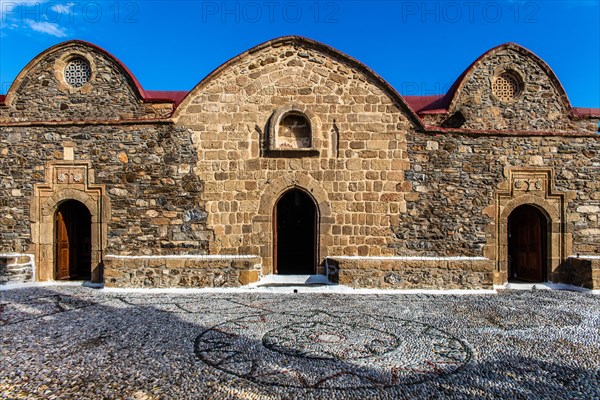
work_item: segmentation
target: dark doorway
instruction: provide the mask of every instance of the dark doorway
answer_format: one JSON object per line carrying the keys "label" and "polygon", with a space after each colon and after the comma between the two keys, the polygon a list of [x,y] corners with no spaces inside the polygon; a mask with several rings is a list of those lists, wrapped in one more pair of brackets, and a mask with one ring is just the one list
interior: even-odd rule
{"label": "dark doorway", "polygon": [[91,276],[91,215],[89,211],[81,202],[70,200],[63,203],[59,208],[56,214],[55,224],[56,262],[56,280],[90,280]]}
{"label": "dark doorway", "polygon": [[515,209],[511,214],[508,221],[508,229],[509,279],[533,282],[542,282],[546,274],[547,244],[547,219],[537,208],[529,205],[524,205]]}
{"label": "dark doorway", "polygon": [[275,257],[275,273],[280,274],[294,275],[315,274],[316,269],[317,207],[312,198],[306,193],[298,189],[291,189],[280,198],[275,207],[274,229]]}

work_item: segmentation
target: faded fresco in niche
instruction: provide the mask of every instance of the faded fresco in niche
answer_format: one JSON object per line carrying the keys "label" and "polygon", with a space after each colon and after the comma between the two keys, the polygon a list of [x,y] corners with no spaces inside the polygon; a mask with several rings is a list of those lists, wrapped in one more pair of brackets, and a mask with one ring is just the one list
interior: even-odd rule
{"label": "faded fresco in niche", "polygon": [[288,114],[281,119],[277,131],[276,147],[279,149],[305,149],[311,147],[311,128],[310,123],[304,116],[296,114]]}

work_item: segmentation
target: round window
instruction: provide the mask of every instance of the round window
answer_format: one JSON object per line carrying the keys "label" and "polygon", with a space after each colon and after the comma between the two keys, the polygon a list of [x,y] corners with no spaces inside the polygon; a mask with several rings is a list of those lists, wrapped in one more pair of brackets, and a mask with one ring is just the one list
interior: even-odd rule
{"label": "round window", "polygon": [[75,58],[68,63],[65,69],[65,80],[70,86],[78,88],[82,86],[88,82],[91,78],[91,69],[90,65],[88,61],[82,58]]}
{"label": "round window", "polygon": [[522,81],[519,75],[514,72],[510,71],[506,71],[495,77],[493,82],[492,87],[493,92],[496,97],[503,101],[510,101],[515,99],[521,94],[523,86]]}

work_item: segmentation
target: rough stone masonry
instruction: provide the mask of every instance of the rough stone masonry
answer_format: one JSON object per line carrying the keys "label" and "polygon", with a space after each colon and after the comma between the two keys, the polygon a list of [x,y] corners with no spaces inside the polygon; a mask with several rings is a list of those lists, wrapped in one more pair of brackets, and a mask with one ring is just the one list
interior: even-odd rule
{"label": "rough stone masonry", "polygon": [[[297,251],[314,255],[313,273],[327,275],[332,281],[358,287],[421,288],[488,288],[512,279],[563,282],[591,288],[600,288],[600,184],[594,179],[600,168],[598,133],[600,110],[573,108],[557,77],[545,62],[519,45],[505,44],[490,50],[469,66],[445,95],[405,98],[368,67],[329,46],[293,35],[263,43],[224,63],[189,92],[146,92],[116,57],[91,44],[75,40],[59,44],[37,55],[20,73],[0,103],[0,283],[37,280],[73,279],[88,271],[93,281],[116,287],[230,287],[248,284],[283,270],[283,255],[295,243],[310,243]],[[67,216],[75,203],[85,205],[90,221],[85,234],[75,235]],[[310,200],[312,220],[304,211],[280,206],[279,200],[287,193]],[[309,232],[309,241],[294,239],[294,232]],[[289,216],[300,225],[286,225]]]}

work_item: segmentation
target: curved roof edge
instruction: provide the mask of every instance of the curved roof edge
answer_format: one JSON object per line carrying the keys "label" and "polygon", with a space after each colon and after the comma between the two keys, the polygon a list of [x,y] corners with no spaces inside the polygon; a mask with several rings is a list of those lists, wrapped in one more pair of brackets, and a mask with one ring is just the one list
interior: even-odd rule
{"label": "curved roof edge", "polygon": [[559,91],[572,115],[577,118],[595,118],[600,117],[600,108],[587,108],[573,107],[570,102],[564,88],[556,75],[549,65],[533,52],[518,44],[511,42],[507,42],[491,49],[482,54],[465,69],[461,74],[453,83],[449,90],[444,94],[420,96],[404,96],[407,102],[416,112],[419,116],[423,115],[438,114],[447,114],[452,108],[453,104],[460,95],[459,91],[466,81],[467,77],[476,67],[483,60],[494,53],[507,48],[512,49],[534,60],[544,71],[549,77]]}
{"label": "curved roof edge", "polygon": [[600,108],[592,108],[574,107],[572,110],[572,114],[577,117],[590,118],[600,118]]}
{"label": "curved roof edge", "polygon": [[171,91],[145,91],[135,76],[124,63],[112,54],[104,49],[94,44],[81,40],[69,40],[57,44],[41,52],[32,59],[19,73],[8,90],[6,95],[0,95],[0,104],[6,104],[10,103],[16,84],[46,55],[63,48],[74,45],[81,45],[92,49],[102,54],[116,64],[131,81],[136,91],[139,98],[146,102],[167,102],[174,103],[174,108],[181,101],[187,92]]}
{"label": "curved roof edge", "polygon": [[565,90],[554,72],[541,58],[531,51],[515,43],[508,42],[495,47],[482,54],[465,69],[445,94],[421,96],[403,96],[384,79],[364,64],[350,56],[326,44],[304,37],[296,35],[289,35],[269,40],[251,48],[223,63],[204,78],[190,91],[158,91],[144,90],[135,76],[124,63],[108,51],[94,44],[81,40],[71,40],[59,43],[43,51],[34,57],[18,74],[5,95],[0,94],[0,106],[5,106],[10,102],[16,83],[45,55],[64,47],[75,44],[79,44],[93,49],[104,55],[115,62],[132,82],[138,95],[146,103],[173,103],[173,116],[176,116],[178,106],[186,100],[194,92],[218,75],[229,66],[248,55],[268,47],[291,43],[305,44],[323,52],[347,61],[380,84],[387,91],[390,96],[398,101],[408,113],[412,120],[421,128],[425,128],[425,124],[419,116],[430,114],[444,114],[449,112],[469,74],[484,59],[494,53],[506,48],[511,48],[533,59],[546,72],[557,88],[565,101],[572,115],[576,118],[600,118],[600,108],[590,108],[572,107]]}
{"label": "curved roof edge", "polygon": [[447,94],[445,100],[448,101],[446,110],[451,110],[460,96],[460,93],[469,76],[483,60],[500,51],[507,49],[513,50],[531,59],[538,64],[554,84],[566,106],[569,110],[573,109],[564,88],[556,75],[549,65],[533,52],[524,47],[513,42],[506,42],[487,51],[477,58],[457,79],[453,84]]}
{"label": "curved roof edge", "polygon": [[[191,97],[201,90],[206,84],[218,76],[230,66],[252,54],[270,47],[277,47],[286,44],[292,43],[301,45],[312,48],[323,53],[334,57],[348,63],[381,86],[388,95],[398,103],[417,127],[424,128],[423,123],[416,113],[400,93],[379,75],[372,70],[367,66],[354,58],[330,46],[312,39],[296,35],[288,35],[269,40],[253,47],[241,53],[222,64],[210,73],[197,84],[179,104],[184,104],[190,101]],[[173,112],[173,118],[179,117],[178,108]]]}

